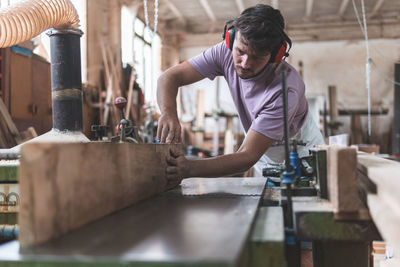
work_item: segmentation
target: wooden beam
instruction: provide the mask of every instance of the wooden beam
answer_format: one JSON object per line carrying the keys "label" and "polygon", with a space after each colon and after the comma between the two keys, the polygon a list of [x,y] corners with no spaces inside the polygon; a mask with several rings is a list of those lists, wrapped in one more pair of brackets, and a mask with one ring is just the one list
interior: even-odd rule
{"label": "wooden beam", "polygon": [[306,18],[310,18],[312,14],[313,4],[314,0],[306,0],[306,9],[305,16]]}
{"label": "wooden beam", "polygon": [[400,187],[398,173],[400,173],[400,163],[395,161],[381,158],[377,156],[365,153],[358,153],[358,161],[357,166],[359,175],[366,177],[370,189],[367,193],[367,200],[370,213],[378,229],[385,241],[389,242],[396,252],[400,250],[400,229],[398,226],[400,223],[400,209],[398,205],[400,202],[400,197],[399,193]]}
{"label": "wooden beam", "polygon": [[187,22],[183,15],[173,3],[169,0],[163,0],[168,6],[171,11],[173,12],[180,22],[182,22],[185,26],[187,23]]}
{"label": "wooden beam", "polygon": [[368,18],[372,18],[376,16],[377,14],[378,16],[379,11],[383,4],[385,0],[378,0],[375,5],[371,13],[372,14],[369,14]]}
{"label": "wooden beam", "polygon": [[179,145],[166,145],[144,144],[93,142],[89,143],[30,143],[22,146],[19,173],[20,195],[21,195],[20,210],[18,221],[20,228],[19,240],[22,247],[39,244],[75,229],[146,198],[162,192],[175,185],[168,184],[165,177],[166,157],[171,149],[180,149]]}
{"label": "wooden beam", "polygon": [[207,14],[210,20],[214,22],[217,20],[215,15],[212,10],[210,4],[209,6],[208,0],[199,0],[200,3]]}
{"label": "wooden beam", "polygon": [[[359,24],[355,22],[343,23],[322,23],[320,24],[314,23],[299,25],[289,25],[287,32],[293,41],[300,42],[313,41],[311,42],[319,41],[342,40],[363,40],[364,38],[363,33],[361,32]],[[382,21],[380,22],[376,21],[368,23],[368,34],[370,39],[383,38],[400,38],[399,20],[393,20],[389,21]]]}
{"label": "wooden beam", "polygon": [[235,0],[237,8],[238,8],[240,14],[245,8],[244,5],[243,0]]}
{"label": "wooden beam", "polygon": [[339,8],[338,15],[339,16],[343,16],[348,6],[350,0],[342,0],[342,1]]}

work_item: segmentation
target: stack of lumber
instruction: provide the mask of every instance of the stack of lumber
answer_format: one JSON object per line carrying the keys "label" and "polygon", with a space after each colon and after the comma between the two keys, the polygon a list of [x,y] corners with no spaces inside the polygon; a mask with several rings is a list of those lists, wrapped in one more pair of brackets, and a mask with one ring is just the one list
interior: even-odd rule
{"label": "stack of lumber", "polygon": [[357,167],[361,185],[366,193],[366,198],[368,205],[369,211],[374,221],[382,236],[389,245],[393,247],[395,253],[400,253],[400,183],[400,163],[386,159],[380,158],[376,156],[360,152],[358,155],[358,162]]}
{"label": "stack of lumber", "polygon": [[167,183],[165,176],[167,163],[166,158],[171,149],[181,149],[180,145],[115,143],[93,142],[89,143],[29,143],[22,146],[19,173],[20,192],[21,200],[18,220],[20,228],[19,242],[21,247],[43,243],[125,207],[164,191],[177,185]]}

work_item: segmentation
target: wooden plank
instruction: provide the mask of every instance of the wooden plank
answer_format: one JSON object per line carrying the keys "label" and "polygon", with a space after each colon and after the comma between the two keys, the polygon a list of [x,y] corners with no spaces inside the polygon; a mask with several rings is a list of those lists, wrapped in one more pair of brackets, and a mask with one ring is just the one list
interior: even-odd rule
{"label": "wooden plank", "polygon": [[368,153],[379,154],[380,152],[380,146],[375,144],[358,144],[357,146],[359,151],[365,152]]}
{"label": "wooden plank", "polygon": [[337,121],[338,120],[338,116],[337,99],[337,93],[336,86],[330,86],[328,87],[329,101],[329,110],[330,122],[332,123]]}
{"label": "wooden plank", "polygon": [[10,108],[9,106],[10,113],[13,118],[28,119],[26,118],[32,119],[32,64],[32,60],[30,57],[12,52],[10,54]]}
{"label": "wooden plank", "polygon": [[20,164],[19,175],[21,201],[19,218],[20,232],[19,238],[21,247],[24,247],[45,242],[102,217],[151,196],[164,191],[169,187],[165,179],[166,157],[170,149],[180,149],[179,145],[167,145],[91,142],[93,143],[29,143],[22,146]]}
{"label": "wooden plank", "polygon": [[[133,66],[131,69],[131,71],[130,78],[128,88],[127,101],[127,105],[125,115],[126,119],[129,120],[130,115],[130,111],[132,104],[133,90],[135,79],[135,70]],[[137,120],[136,123],[139,123]],[[132,119],[133,120],[134,120],[133,116]]]}
{"label": "wooden plank", "polygon": [[385,195],[400,203],[400,163],[395,161],[390,160],[381,158],[377,156],[360,152],[357,157],[358,161],[357,167],[359,172],[363,173],[366,176],[377,186],[377,191],[379,195]]}
{"label": "wooden plank", "polygon": [[14,123],[2,99],[0,97],[0,116],[2,127],[1,127],[3,131],[3,135],[7,138],[8,144],[10,147],[15,145],[19,143],[20,142],[19,133],[19,132]]}
{"label": "wooden plank", "polygon": [[226,117],[226,126],[224,142],[224,154],[230,154],[234,152],[234,130],[233,117]]}
{"label": "wooden plank", "polygon": [[361,116],[359,115],[352,114],[351,117],[351,143],[354,144],[361,144],[363,143],[362,132]]}
{"label": "wooden plank", "polygon": [[204,137],[204,124],[205,120],[204,105],[204,91],[202,90],[197,90],[196,112],[195,135],[194,146],[201,148],[203,147]]}
{"label": "wooden plank", "polygon": [[328,149],[327,159],[328,171],[329,198],[332,204],[335,213],[351,213],[358,212],[363,206],[358,195],[358,190],[357,163],[357,153],[355,148],[339,146],[330,146]]}
{"label": "wooden plank", "polygon": [[378,195],[368,194],[368,204],[371,215],[383,238],[393,247],[394,251],[400,251],[400,226],[399,228],[400,220],[400,211],[395,207],[399,204],[391,202],[393,201],[388,201]]}
{"label": "wooden plank", "polygon": [[396,267],[400,266],[400,259],[398,258],[394,258],[392,259],[386,259],[382,261],[379,262],[379,267]]}

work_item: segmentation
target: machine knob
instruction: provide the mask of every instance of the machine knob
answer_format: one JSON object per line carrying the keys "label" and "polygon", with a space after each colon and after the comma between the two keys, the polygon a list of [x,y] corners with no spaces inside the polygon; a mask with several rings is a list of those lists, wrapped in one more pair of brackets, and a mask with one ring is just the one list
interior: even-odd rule
{"label": "machine knob", "polygon": [[114,101],[114,105],[119,109],[122,111],[126,106],[127,104],[127,100],[123,97],[117,97]]}

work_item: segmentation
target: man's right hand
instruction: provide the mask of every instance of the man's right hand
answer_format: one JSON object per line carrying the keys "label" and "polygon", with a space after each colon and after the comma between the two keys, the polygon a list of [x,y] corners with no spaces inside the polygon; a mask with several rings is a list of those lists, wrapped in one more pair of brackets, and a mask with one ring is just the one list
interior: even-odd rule
{"label": "man's right hand", "polygon": [[161,143],[180,143],[181,141],[181,126],[178,117],[175,115],[166,114],[162,114],[159,119],[158,121],[157,136],[157,140]]}

